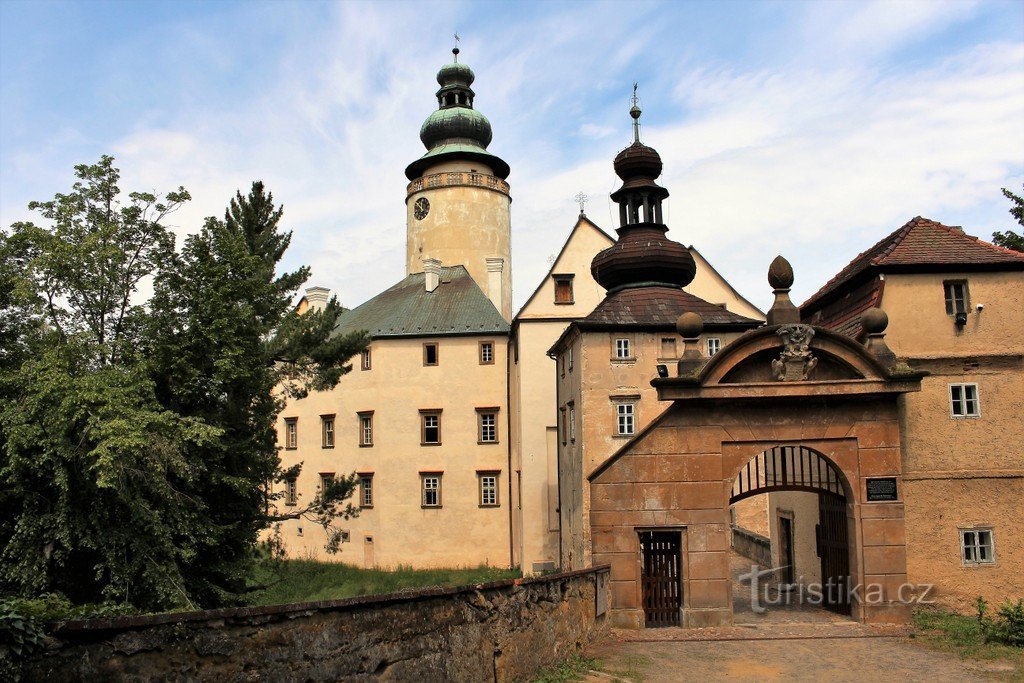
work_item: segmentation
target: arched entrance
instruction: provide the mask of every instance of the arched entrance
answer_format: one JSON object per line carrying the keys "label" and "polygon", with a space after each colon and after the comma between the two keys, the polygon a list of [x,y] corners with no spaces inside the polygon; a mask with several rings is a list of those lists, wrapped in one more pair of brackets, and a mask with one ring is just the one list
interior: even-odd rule
{"label": "arched entrance", "polygon": [[[842,615],[850,615],[851,608],[848,591],[850,583],[850,555],[848,505],[849,484],[839,467],[820,452],[803,445],[778,445],[763,451],[749,460],[735,476],[729,498],[733,553],[741,555],[760,566],[766,576],[777,582],[780,591],[807,584],[813,591],[808,602]],[[753,506],[738,520],[735,504],[765,495],[761,508]],[[811,549],[818,560],[814,571],[809,571],[808,556]],[[753,521],[754,530],[742,527],[743,518]],[[758,512],[764,513],[762,521],[755,518]],[[798,496],[784,495],[795,492]],[[778,505],[784,497],[786,502]]]}

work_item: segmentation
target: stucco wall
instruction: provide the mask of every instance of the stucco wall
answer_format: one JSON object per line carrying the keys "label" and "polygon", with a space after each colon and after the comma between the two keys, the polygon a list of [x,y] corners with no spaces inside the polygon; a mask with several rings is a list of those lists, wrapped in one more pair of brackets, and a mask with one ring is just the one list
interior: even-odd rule
{"label": "stucco wall", "polygon": [[576,652],[603,631],[606,618],[596,608],[606,603],[607,567],[582,572],[456,588],[326,602],[72,622],[58,629],[46,655],[27,664],[22,674],[28,680],[288,680],[322,681],[375,679],[392,680],[516,681],[530,679],[539,669]]}
{"label": "stucco wall", "polygon": [[[361,371],[358,360],[333,391],[311,393],[307,398],[289,402],[279,417],[278,432],[283,446],[286,418],[298,417],[298,449],[281,451],[283,464],[304,463],[297,482],[299,507],[310,502],[316,494],[320,473],[373,473],[374,507],[362,510],[358,518],[338,523],[350,532],[350,541],[341,545],[341,554],[324,554],[325,532],[307,520],[289,520],[282,525],[282,536],[290,556],[342,561],[359,566],[395,567],[399,563],[416,567],[503,566],[510,565],[508,448],[506,391],[507,339],[496,337],[449,337],[375,340],[371,345],[371,370]],[[442,472],[442,508],[422,508],[420,471]],[[441,409],[441,446],[421,446],[420,409]],[[498,443],[478,444],[477,407],[498,407]],[[498,507],[479,507],[478,470],[498,471]],[[358,412],[373,411],[373,446],[360,447],[358,435]],[[321,414],[335,414],[335,448],[322,447]],[[423,365],[423,342],[438,343],[438,366]],[[494,343],[494,363],[479,364],[479,342],[485,339]]]}
{"label": "stucco wall", "polygon": [[768,495],[762,496],[756,496],[739,501],[732,506],[732,523],[739,527],[768,538],[771,533],[769,522]]}
{"label": "stucco wall", "polygon": [[819,521],[819,511],[818,494],[795,491],[787,491],[758,496],[769,499],[771,526],[771,550],[774,566],[780,566],[784,564],[780,549],[780,516],[791,516],[792,522],[794,561],[794,580],[805,585],[821,582],[821,566],[817,551],[815,528]]}

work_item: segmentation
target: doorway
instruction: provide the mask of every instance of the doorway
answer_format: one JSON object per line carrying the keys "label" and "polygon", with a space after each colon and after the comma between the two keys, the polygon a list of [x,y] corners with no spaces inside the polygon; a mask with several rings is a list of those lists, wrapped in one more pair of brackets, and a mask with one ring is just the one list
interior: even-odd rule
{"label": "doorway", "polygon": [[819,493],[819,521],[816,531],[818,556],[820,557],[824,607],[838,614],[849,615],[851,611],[848,591],[849,587],[849,563],[846,501],[844,497],[828,493]]}
{"label": "doorway", "polygon": [[792,585],[795,580],[795,561],[793,531],[793,519],[787,516],[780,515],[778,519],[779,537],[779,561],[781,566],[780,577],[782,584],[787,585]]}
{"label": "doorway", "polygon": [[681,566],[681,531],[643,531],[639,532],[641,552],[641,579],[643,607],[646,627],[658,627],[681,626],[681,609],[683,604]]}

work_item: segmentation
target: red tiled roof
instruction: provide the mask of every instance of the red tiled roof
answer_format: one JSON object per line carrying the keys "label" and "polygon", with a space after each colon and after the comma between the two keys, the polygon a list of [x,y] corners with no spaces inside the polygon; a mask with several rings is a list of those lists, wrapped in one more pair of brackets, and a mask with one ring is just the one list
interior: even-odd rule
{"label": "red tiled roof", "polygon": [[952,266],[964,266],[966,270],[980,267],[997,268],[1004,265],[1009,269],[1024,269],[1024,254],[1000,247],[966,234],[960,228],[952,227],[918,216],[901,227],[858,256],[801,306],[802,310],[821,308],[824,299],[871,269],[876,268],[883,272],[915,266],[940,266],[946,269]]}
{"label": "red tiled roof", "polygon": [[821,307],[810,315],[802,316],[802,322],[823,327],[858,340],[864,335],[860,317],[867,309],[878,306],[886,282],[877,276],[864,283],[847,291],[840,296]]}
{"label": "red tiled roof", "polygon": [[751,329],[762,325],[761,321],[742,316],[679,289],[666,286],[645,286],[623,289],[609,295],[596,307],[594,311],[580,322],[580,327],[631,326],[673,327],[681,313],[692,311],[700,314],[706,326],[723,325],[747,327]]}

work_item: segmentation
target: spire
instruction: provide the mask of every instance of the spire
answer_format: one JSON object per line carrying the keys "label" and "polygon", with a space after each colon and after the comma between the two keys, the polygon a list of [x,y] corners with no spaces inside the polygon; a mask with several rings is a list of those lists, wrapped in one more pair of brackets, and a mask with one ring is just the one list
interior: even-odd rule
{"label": "spire", "polygon": [[610,292],[630,287],[651,286],[684,287],[692,281],[695,274],[695,262],[686,247],[664,236],[668,229],[662,219],[662,202],[670,193],[654,181],[660,176],[663,167],[661,158],[657,151],[639,141],[639,119],[641,112],[635,84],[630,115],[633,120],[634,142],[615,157],[613,168],[624,184],[610,196],[612,200],[619,204],[620,226],[617,230],[619,238],[615,245],[599,253],[592,262],[591,270],[596,280]]}

